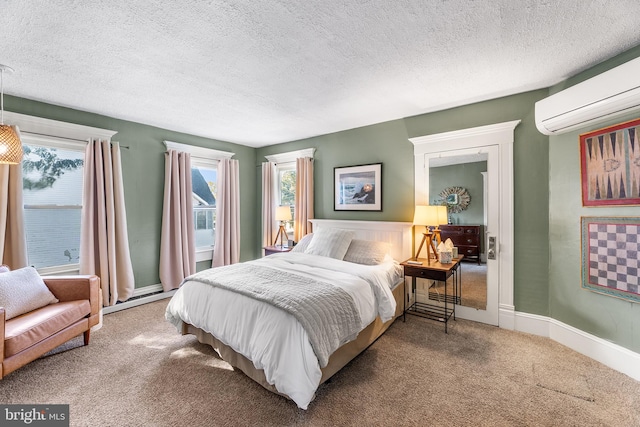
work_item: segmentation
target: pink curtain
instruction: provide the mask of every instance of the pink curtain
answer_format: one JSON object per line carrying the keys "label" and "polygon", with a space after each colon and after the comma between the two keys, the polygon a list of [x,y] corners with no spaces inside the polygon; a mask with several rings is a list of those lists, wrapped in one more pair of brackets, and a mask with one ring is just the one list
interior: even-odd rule
{"label": "pink curtain", "polygon": [[195,238],[192,195],[191,162],[191,154],[169,149],[166,154],[165,167],[165,181],[160,253],[160,279],[165,292],[179,287],[184,278],[196,272],[195,251]]}
{"label": "pink curtain", "polygon": [[226,158],[220,161],[218,167],[217,210],[215,240],[212,267],[227,265],[239,262],[240,248],[240,224],[239,181],[239,164],[238,160]]}
{"label": "pink curtain", "polygon": [[296,183],[295,206],[294,231],[294,238],[297,243],[302,237],[311,232],[311,224],[307,221],[314,218],[314,190],[313,167],[313,158],[306,157],[296,159]]}
{"label": "pink curtain", "polygon": [[277,231],[275,218],[276,190],[276,181],[277,177],[276,172],[276,164],[272,162],[264,162],[262,165],[262,243],[263,247],[272,245]]}
{"label": "pink curtain", "polygon": [[95,274],[100,277],[103,296],[103,305],[108,306],[114,305],[118,301],[125,301],[133,295],[135,284],[129,249],[120,152],[119,144],[103,140],[93,140],[86,146],[84,162],[84,183],[80,251],[80,274]]}
{"label": "pink curtain", "polygon": [[[24,223],[22,170],[22,164],[15,165],[0,164],[0,264],[6,264],[12,269],[22,268],[28,265],[26,238]],[[17,134],[19,135],[19,131],[17,127],[13,127]]]}

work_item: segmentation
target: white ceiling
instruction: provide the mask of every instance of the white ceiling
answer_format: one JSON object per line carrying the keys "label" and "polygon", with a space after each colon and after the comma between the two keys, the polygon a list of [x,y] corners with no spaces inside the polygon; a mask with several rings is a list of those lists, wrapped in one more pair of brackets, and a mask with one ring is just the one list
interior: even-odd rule
{"label": "white ceiling", "polygon": [[5,76],[5,93],[182,132],[256,147],[330,133],[550,86],[640,43],[640,2],[636,0],[415,0],[191,0],[169,1],[115,0],[102,1],[70,0],[0,0],[0,63],[13,67],[17,72]]}

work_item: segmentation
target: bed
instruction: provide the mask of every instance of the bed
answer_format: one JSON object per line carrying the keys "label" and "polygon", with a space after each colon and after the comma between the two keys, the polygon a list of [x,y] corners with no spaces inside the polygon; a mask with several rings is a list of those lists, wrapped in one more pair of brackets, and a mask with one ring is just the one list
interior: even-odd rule
{"label": "bed", "polygon": [[290,399],[304,410],[314,398],[317,388],[382,335],[402,312],[404,295],[403,277],[399,262],[411,256],[411,223],[366,221],[312,220],[314,233],[304,238],[292,251],[234,265],[205,270],[187,278],[169,302],[165,316],[182,334],[194,334],[200,342],[211,345],[224,360],[267,389]]}

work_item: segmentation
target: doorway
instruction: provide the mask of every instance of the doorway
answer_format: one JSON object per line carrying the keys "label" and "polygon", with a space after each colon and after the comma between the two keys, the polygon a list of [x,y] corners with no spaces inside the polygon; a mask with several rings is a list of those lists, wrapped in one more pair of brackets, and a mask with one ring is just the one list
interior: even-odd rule
{"label": "doorway", "polygon": [[[457,317],[512,329],[514,321],[513,289],[513,134],[519,120],[463,130],[425,136],[410,139],[414,145],[415,167],[415,204],[446,204],[448,194],[458,191],[467,190],[462,180],[462,174],[469,172],[475,182],[474,197],[469,200],[468,206],[460,210],[448,205],[451,225],[478,230],[479,256],[475,262],[465,262],[461,264],[462,293],[460,304],[455,307]],[[465,301],[465,272],[469,275],[466,288],[467,297]],[[489,251],[489,237],[493,240],[492,251]],[[475,295],[472,301],[471,284]],[[448,200],[460,200],[457,196]],[[428,292],[423,298],[429,298]]]}

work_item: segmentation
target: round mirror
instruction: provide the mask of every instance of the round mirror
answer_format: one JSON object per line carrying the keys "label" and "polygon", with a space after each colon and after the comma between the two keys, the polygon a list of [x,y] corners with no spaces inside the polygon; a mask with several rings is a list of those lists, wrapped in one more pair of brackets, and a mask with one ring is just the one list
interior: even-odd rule
{"label": "round mirror", "polygon": [[440,197],[442,204],[446,205],[451,213],[458,213],[464,210],[466,210],[470,202],[470,196],[466,189],[461,187],[453,186],[455,187],[447,187],[440,193]]}

